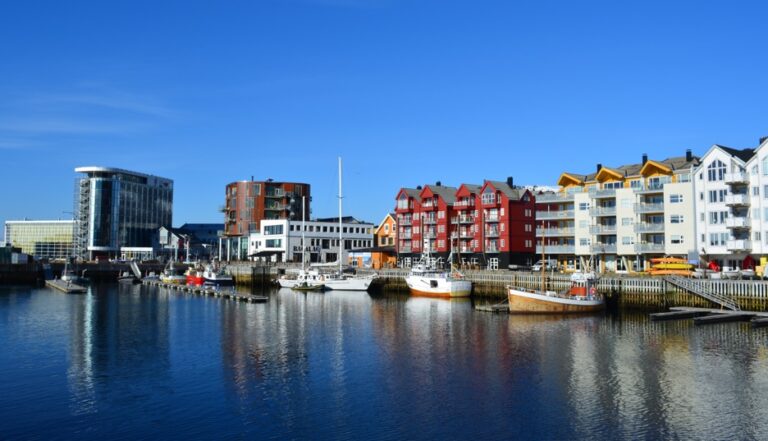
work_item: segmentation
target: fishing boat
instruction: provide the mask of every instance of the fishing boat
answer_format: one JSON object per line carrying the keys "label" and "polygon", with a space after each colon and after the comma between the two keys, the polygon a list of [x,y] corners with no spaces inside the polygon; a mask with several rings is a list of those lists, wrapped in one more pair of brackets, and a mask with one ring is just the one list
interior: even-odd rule
{"label": "fishing boat", "polygon": [[376,276],[375,274],[367,275],[345,274],[343,271],[343,264],[342,259],[343,251],[342,204],[342,161],[340,156],[338,162],[339,188],[338,202],[339,206],[339,215],[338,219],[339,225],[338,229],[339,233],[339,242],[337,259],[338,261],[338,272],[325,276],[325,287],[332,290],[359,291],[367,291]]}
{"label": "fishing boat", "polygon": [[163,271],[160,277],[160,281],[165,284],[182,285],[186,283],[186,277],[174,268],[174,263],[172,259]]}
{"label": "fishing boat", "polygon": [[472,288],[472,284],[452,263],[452,251],[449,257],[449,261],[450,269],[447,271],[437,268],[436,264],[430,256],[430,248],[429,239],[425,238],[421,260],[412,268],[410,273],[406,278],[406,283],[412,295],[418,296],[445,297],[451,298],[456,297],[467,297],[471,295]]}
{"label": "fishing boat", "polygon": [[231,276],[226,274],[223,268],[219,268],[215,263],[206,266],[202,274],[204,281],[203,285],[219,287],[224,286],[234,286],[234,280]]}
{"label": "fishing boat", "polygon": [[192,265],[194,266],[190,266],[184,274],[186,278],[186,284],[190,286],[201,286],[205,283],[205,278],[202,270],[196,265]]}
{"label": "fishing boat", "polygon": [[[571,275],[571,286],[563,292],[547,290],[546,284],[545,269],[542,265],[541,274],[542,284],[540,290],[533,290],[517,287],[507,286],[510,313],[546,314],[559,313],[584,313],[602,310],[606,304],[602,295],[597,292],[596,285],[597,280],[593,272],[579,272]],[[542,260],[546,261],[544,255],[545,249],[544,238],[542,238]]]}
{"label": "fishing boat", "polygon": [[305,228],[306,212],[305,196],[302,196],[302,234],[301,241],[302,263],[302,268],[299,272],[297,277],[291,278],[287,276],[283,276],[277,280],[281,288],[290,288],[299,291],[304,291],[323,290],[325,285],[325,276],[316,270],[308,270],[306,266]]}

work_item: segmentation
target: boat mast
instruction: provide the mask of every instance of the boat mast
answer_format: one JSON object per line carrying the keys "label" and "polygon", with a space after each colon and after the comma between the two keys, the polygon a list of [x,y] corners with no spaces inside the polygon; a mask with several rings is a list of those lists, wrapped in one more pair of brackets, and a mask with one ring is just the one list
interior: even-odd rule
{"label": "boat mast", "polygon": [[342,190],[342,161],[341,157],[338,157],[338,174],[339,178],[338,187],[338,193],[339,217],[338,221],[339,225],[339,253],[338,257],[339,269],[339,274],[342,274],[342,253],[343,247],[342,224],[342,197],[343,199]]}
{"label": "boat mast", "polygon": [[305,229],[306,211],[305,196],[302,196],[302,234],[301,238],[302,258],[302,269],[306,271],[305,254]]}
{"label": "boat mast", "polygon": [[542,294],[546,294],[546,274],[545,269],[547,265],[547,262],[545,258],[545,236],[546,236],[544,232],[545,228],[545,223],[542,219],[542,263],[541,267],[542,287]]}

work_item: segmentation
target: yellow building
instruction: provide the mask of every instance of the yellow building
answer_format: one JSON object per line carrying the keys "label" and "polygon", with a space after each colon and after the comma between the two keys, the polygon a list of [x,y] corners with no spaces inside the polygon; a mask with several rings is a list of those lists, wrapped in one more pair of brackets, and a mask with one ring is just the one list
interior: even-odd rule
{"label": "yellow building", "polygon": [[74,221],[70,220],[32,221],[22,220],[24,221],[5,221],[5,242],[21,249],[23,253],[34,256],[39,259],[43,258],[54,259],[65,259],[73,256],[73,231]]}
{"label": "yellow building", "polygon": [[396,222],[393,214],[389,212],[374,231],[374,249],[372,253],[372,265],[374,269],[387,268],[391,268],[396,267],[397,261],[395,248],[396,234]]}

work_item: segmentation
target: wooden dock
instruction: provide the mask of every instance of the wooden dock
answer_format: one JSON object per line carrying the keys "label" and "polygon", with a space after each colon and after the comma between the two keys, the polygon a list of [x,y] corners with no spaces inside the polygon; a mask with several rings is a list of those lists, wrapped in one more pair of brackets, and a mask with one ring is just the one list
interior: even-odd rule
{"label": "wooden dock", "polygon": [[651,320],[657,321],[666,320],[675,320],[693,318],[694,325],[701,325],[719,323],[743,321],[750,321],[753,328],[768,326],[768,312],[748,311],[737,311],[721,309],[707,308],[683,307],[671,307],[670,312],[650,314]]}
{"label": "wooden dock", "polygon": [[165,288],[174,291],[194,294],[238,301],[249,303],[263,303],[267,301],[269,297],[242,293],[232,290],[201,286],[192,286],[176,284],[168,284],[155,280],[143,280],[142,284],[149,286],[155,286]]}
{"label": "wooden dock", "polygon": [[63,281],[59,279],[54,280],[46,280],[45,284],[47,286],[68,294],[75,293],[84,293],[88,291],[86,287],[69,282]]}

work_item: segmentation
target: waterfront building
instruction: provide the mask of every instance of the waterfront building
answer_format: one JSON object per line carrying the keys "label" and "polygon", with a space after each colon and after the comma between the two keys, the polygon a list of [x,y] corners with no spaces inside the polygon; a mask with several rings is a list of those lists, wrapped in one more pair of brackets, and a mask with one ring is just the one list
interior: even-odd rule
{"label": "waterfront building", "polygon": [[21,249],[22,253],[33,256],[38,259],[66,259],[74,256],[73,236],[74,232],[74,221],[70,220],[12,220],[5,222],[4,233],[5,243]]}
{"label": "waterfront building", "polygon": [[[304,222],[299,220],[279,219],[265,219],[260,222],[260,231],[249,234],[248,245],[248,257],[255,260],[261,260],[273,262],[302,262],[302,223],[304,223],[304,242],[307,262],[316,263],[329,263],[338,262],[339,232],[339,218],[334,218],[321,218]],[[358,250],[370,249],[373,245],[373,236],[374,224],[360,221],[350,216],[344,216],[342,220],[341,227],[344,243],[341,258],[342,262],[349,262],[349,253]]]}
{"label": "waterfront building", "polygon": [[396,252],[395,248],[397,224],[393,213],[388,213],[379,224],[374,231],[374,247],[371,251],[371,262],[373,269],[388,268],[396,267],[397,261]]}
{"label": "waterfront building", "polygon": [[684,156],[655,161],[643,154],[641,162],[612,168],[597,164],[595,172],[590,174],[563,172],[558,181],[559,191],[536,195],[536,219],[537,255],[542,254],[542,243],[548,259],[556,259],[561,267],[570,271],[589,269],[624,272],[641,271],[649,267],[651,258],[665,256],[687,257],[695,247],[695,228],[692,174],[701,161],[688,150]]}
{"label": "waterfront building", "polygon": [[514,185],[511,177],[506,182],[486,180],[483,185],[463,184],[458,188],[443,186],[439,181],[433,186],[418,187],[414,189],[402,188],[396,197],[397,247],[399,261],[402,266],[411,266],[420,256],[428,240],[431,255],[436,258],[445,261],[452,251],[462,265],[480,266],[492,269],[505,268],[510,264],[532,264],[534,246],[534,197],[529,190]]}
{"label": "waterfront building", "polygon": [[173,180],[117,168],[103,167],[79,167],[74,171],[84,175],[76,179],[75,204],[75,249],[78,256],[91,260],[97,258],[122,257],[126,259],[125,252],[135,256],[151,255],[154,238],[160,225],[172,225],[173,187]]}
{"label": "waterfront building", "polygon": [[207,261],[217,256],[218,244],[225,225],[216,223],[196,224],[187,223],[178,228],[162,227],[158,230],[156,256],[166,259],[199,261],[200,260]]}
{"label": "waterfront building", "polygon": [[768,256],[768,137],[763,137],[756,148],[736,149],[716,144],[712,146],[702,158],[694,179],[694,189],[696,198],[697,252],[704,260],[716,262],[723,270],[732,270],[744,268],[745,259],[749,261],[748,256]]}
{"label": "waterfront building", "polygon": [[[225,205],[220,209],[224,214],[225,220],[223,239],[220,244],[220,256],[226,256],[226,260],[233,259],[241,260],[247,252],[249,235],[254,232],[260,232],[261,221],[279,219],[302,220],[306,208],[308,218],[311,213],[310,205],[311,201],[310,185],[302,183],[278,182],[269,179],[265,181],[239,181],[228,184],[225,189]],[[303,196],[305,201],[305,206],[301,205]]]}

